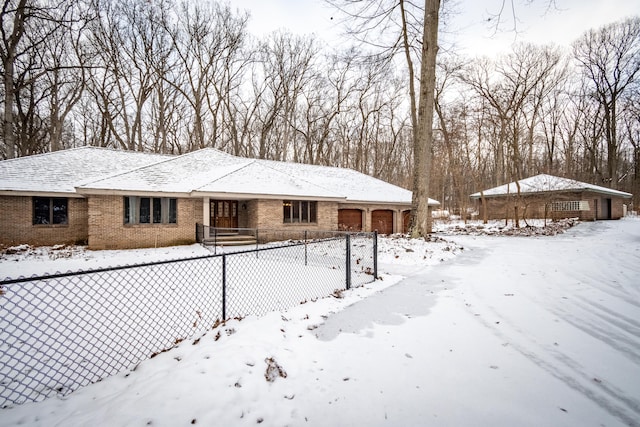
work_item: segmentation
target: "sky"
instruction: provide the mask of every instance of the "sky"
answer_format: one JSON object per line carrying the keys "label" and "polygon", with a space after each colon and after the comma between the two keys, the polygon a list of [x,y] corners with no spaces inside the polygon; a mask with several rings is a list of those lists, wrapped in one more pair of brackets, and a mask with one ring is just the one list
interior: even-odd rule
{"label": "sky", "polygon": [[[27,426],[361,426],[600,426],[640,426],[640,223],[634,216],[617,221],[584,222],[554,236],[509,236],[503,222],[446,224],[436,240],[379,238],[379,281],[276,312],[230,320],[201,335],[190,337],[171,350],[111,377],[62,397],[0,410],[0,427]],[[12,277],[15,270],[50,271],[69,267],[107,265],[113,262],[200,253],[206,249],[194,246],[126,251],[81,251],[57,258],[44,253],[7,254],[0,259],[0,269]],[[21,376],[0,376],[0,390]],[[534,227],[519,230],[534,233]],[[272,274],[282,270],[277,263]],[[2,345],[0,355],[10,347]]]}
{"label": "sky", "polygon": [[[585,31],[634,15],[640,15],[640,3],[636,0],[555,0],[555,8],[548,9],[549,2],[545,0],[536,0],[529,6],[522,0],[514,0],[517,33],[513,31],[514,24],[509,0],[503,16],[502,31],[496,33],[493,27],[486,22],[489,17],[499,11],[502,0],[458,0],[455,7],[459,12],[453,17],[449,27],[451,32],[445,36],[457,45],[459,49],[470,56],[483,55],[492,56],[500,52],[508,51],[514,40],[541,43],[554,43],[560,45],[568,45]],[[250,31],[257,35],[263,35],[278,29],[286,29],[294,33],[314,33],[328,39],[336,38],[343,31],[339,26],[336,11],[328,7],[323,0],[233,0],[232,5],[242,10],[247,10],[251,12]]]}

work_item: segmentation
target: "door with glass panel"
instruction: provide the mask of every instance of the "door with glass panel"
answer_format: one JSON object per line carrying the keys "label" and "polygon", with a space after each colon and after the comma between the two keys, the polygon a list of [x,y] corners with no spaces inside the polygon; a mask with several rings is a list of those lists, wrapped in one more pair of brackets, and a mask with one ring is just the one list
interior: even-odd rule
{"label": "door with glass panel", "polygon": [[211,223],[210,221],[211,226],[221,228],[238,228],[238,201],[222,200],[212,200],[210,203]]}

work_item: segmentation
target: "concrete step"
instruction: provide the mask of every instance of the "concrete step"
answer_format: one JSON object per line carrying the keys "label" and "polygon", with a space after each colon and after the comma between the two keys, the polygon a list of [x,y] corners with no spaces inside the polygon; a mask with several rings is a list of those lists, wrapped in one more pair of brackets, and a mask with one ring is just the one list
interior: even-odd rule
{"label": "concrete step", "polygon": [[253,245],[257,245],[257,241],[254,236],[238,235],[218,235],[217,239],[211,238],[205,238],[202,243],[207,246],[217,245],[220,246],[232,246]]}

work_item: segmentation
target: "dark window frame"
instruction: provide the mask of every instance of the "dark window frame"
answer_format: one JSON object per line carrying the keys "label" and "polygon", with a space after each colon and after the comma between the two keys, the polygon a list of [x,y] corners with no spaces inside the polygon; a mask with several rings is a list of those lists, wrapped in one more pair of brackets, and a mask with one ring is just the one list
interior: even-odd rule
{"label": "dark window frame", "polygon": [[317,224],[317,201],[299,200],[283,200],[283,224]]}
{"label": "dark window frame", "polygon": [[65,226],[69,224],[69,217],[68,198],[54,197],[41,197],[37,196],[32,198],[32,225],[45,226]]}
{"label": "dark window frame", "polygon": [[177,224],[177,198],[160,197],[124,196],[123,207],[123,223],[126,225],[172,225]]}

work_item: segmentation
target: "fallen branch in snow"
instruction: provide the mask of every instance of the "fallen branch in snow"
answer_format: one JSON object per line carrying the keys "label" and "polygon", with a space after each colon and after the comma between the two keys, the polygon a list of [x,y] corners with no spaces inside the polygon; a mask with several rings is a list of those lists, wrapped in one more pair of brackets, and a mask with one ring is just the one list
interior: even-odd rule
{"label": "fallen branch in snow", "polygon": [[285,370],[271,357],[265,359],[267,366],[265,374],[265,379],[269,382],[273,382],[279,377],[286,378],[287,374]]}

